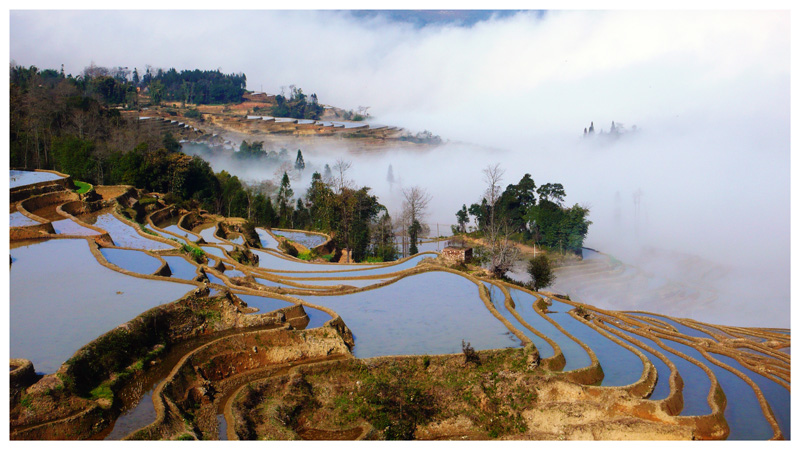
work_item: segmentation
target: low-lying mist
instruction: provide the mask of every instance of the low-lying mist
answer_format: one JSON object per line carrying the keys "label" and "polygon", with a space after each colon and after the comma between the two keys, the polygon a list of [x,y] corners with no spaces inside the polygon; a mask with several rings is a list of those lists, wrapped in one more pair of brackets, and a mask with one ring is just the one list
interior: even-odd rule
{"label": "low-lying mist", "polygon": [[[354,161],[349,176],[359,184],[370,186],[394,216],[401,209],[401,188],[419,185],[432,195],[427,221],[451,225],[460,206],[479,201],[485,189],[481,170],[497,162],[505,169],[504,186],[530,173],[537,184],[563,183],[567,202],[590,205],[592,224],[585,244],[645,270],[699,285],[718,293],[714,308],[686,305],[685,316],[742,325],[789,326],[790,44],[789,11],[686,11],[524,12],[464,26],[446,23],[420,27],[378,16],[366,20],[342,11],[251,11],[71,12],[11,11],[11,56],[17,63],[56,68],[62,63],[75,74],[92,59],[97,65],[139,67],[214,68],[247,74],[248,89],[276,93],[292,83],[325,103],[349,109],[367,105],[376,122],[439,135],[448,143],[425,152],[397,151],[348,153],[344,140],[333,139],[308,148],[301,144],[288,148],[291,156],[301,147],[308,167],[292,186],[302,195],[313,172],[341,157]],[[583,138],[584,127],[609,132],[612,120],[629,132],[618,139]],[[248,167],[237,174],[247,179],[276,178],[275,168]],[[130,38],[106,47],[101,37],[113,22],[114,32]],[[390,164],[396,183],[386,182]],[[212,161],[216,170],[224,169],[225,161]]]}

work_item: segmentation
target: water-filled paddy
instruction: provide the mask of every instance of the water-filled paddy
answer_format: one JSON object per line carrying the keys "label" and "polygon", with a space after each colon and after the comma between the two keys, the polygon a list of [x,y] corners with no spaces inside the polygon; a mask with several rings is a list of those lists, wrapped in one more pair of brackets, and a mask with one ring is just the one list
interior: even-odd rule
{"label": "water-filled paddy", "polygon": [[343,279],[310,280],[302,279],[304,280],[293,280],[294,282],[306,285],[320,286],[320,288],[326,287],[330,287],[338,285],[343,285],[352,286],[358,288],[369,286],[383,282],[387,280],[385,277],[380,279],[353,280]]}
{"label": "water-filled paddy", "polygon": [[221,279],[218,277],[207,271],[206,270],[206,275],[209,281],[209,283],[217,284],[222,286],[226,286],[225,282]]}
{"label": "water-filled paddy", "polygon": [[217,228],[216,224],[212,224],[207,227],[201,230],[197,233],[208,243],[212,243],[216,244],[224,242],[214,235]]}
{"label": "water-filled paddy", "polygon": [[167,239],[175,239],[175,236],[171,235],[172,234],[165,233],[157,229],[153,226],[148,223],[145,226],[146,229],[154,233],[158,234],[158,235]]}
{"label": "water-filled paddy", "polygon": [[[166,226],[162,227],[163,230],[174,234],[181,237],[185,241],[188,243],[192,243],[196,237],[192,234],[182,229],[176,224]],[[175,236],[169,235],[169,237],[174,239]]]}
{"label": "water-filled paddy", "polygon": [[140,251],[110,248],[101,248],[100,251],[108,262],[128,271],[146,275],[150,275],[157,271],[162,266],[162,262],[156,258]]}
{"label": "water-filled paddy", "polygon": [[147,238],[137,233],[135,229],[118,219],[110,213],[106,213],[98,216],[95,220],[94,225],[107,231],[114,242],[116,246],[138,249],[151,250],[159,250],[171,249],[176,248],[169,244]]}
{"label": "water-filled paddy", "polygon": [[585,350],[576,342],[567,336],[551,323],[542,317],[533,307],[536,299],[533,295],[515,288],[509,288],[509,292],[516,305],[516,310],[523,319],[527,323],[556,342],[559,346],[566,360],[566,364],[563,370],[568,371],[586,367],[591,364],[591,359]]}
{"label": "water-filled paddy", "polygon": [[306,326],[306,329],[310,329],[319,327],[323,326],[327,322],[332,319],[331,315],[321,310],[312,307],[304,306],[304,308],[309,318],[309,322]]}
{"label": "water-filled paddy", "polygon": [[10,221],[9,223],[10,227],[19,227],[35,225],[39,225],[41,223],[28,217],[18,211],[16,211],[10,214]]}
{"label": "water-filled paddy", "polygon": [[155,389],[155,385],[142,395],[138,403],[132,408],[121,414],[116,420],[111,431],[104,439],[107,440],[121,440],[133,432],[153,422],[156,417],[152,396]]}
{"label": "water-filled paddy", "polygon": [[13,248],[9,251],[15,260],[10,271],[10,337],[11,357],[30,359],[38,372],[52,373],[79,348],[104,333],[157,305],[176,300],[188,292],[190,286],[162,281],[142,279],[125,275],[100,265],[90,251],[88,242],[83,239],[56,239]]}
{"label": "water-filled paddy", "polygon": [[[259,267],[268,270],[295,271],[311,272],[318,271],[345,271],[349,270],[374,268],[377,265],[363,264],[342,264],[310,263],[298,260],[286,259],[275,255],[269,252],[251,249],[259,258]],[[312,276],[316,274],[303,273],[284,274],[287,276]],[[355,276],[353,275],[341,275],[344,276]]]}
{"label": "water-filled paddy", "polygon": [[700,338],[712,338],[712,336],[705,332],[679,323],[671,319],[665,317],[654,315],[642,313],[633,313],[629,315],[636,316],[647,317],[654,319],[659,320],[675,328],[679,333],[684,334],[688,336]]}
{"label": "water-filled paddy", "polygon": [[273,233],[277,235],[282,236],[290,240],[298,243],[310,249],[323,244],[327,241],[327,237],[316,234],[299,232],[299,231],[291,232],[293,231],[278,231],[274,230]]}
{"label": "water-filled paddy", "polygon": [[[266,255],[266,260],[261,258],[261,252],[260,254],[259,267],[277,270],[325,270],[328,272],[312,273],[314,272],[296,273],[289,273],[279,274],[283,277],[310,278],[332,278],[353,277],[377,275],[384,275],[411,268],[416,266],[422,259],[432,257],[430,254],[424,254],[416,255],[406,261],[397,264],[376,266],[377,265],[356,265],[324,264],[304,264],[306,268],[302,268],[302,263],[296,263],[292,261],[286,261],[272,255]],[[288,267],[279,269],[274,266],[277,264],[284,264],[284,262],[289,262],[282,267]],[[352,269],[363,269],[357,271]]]}
{"label": "water-filled paddy", "polygon": [[168,264],[172,273],[172,277],[180,278],[187,280],[191,280],[197,277],[197,267],[181,256],[163,256],[164,259]]}
{"label": "water-filled paddy", "polygon": [[72,220],[67,218],[61,220],[50,222],[56,234],[76,236],[88,236],[99,235],[99,232],[87,227],[81,225]]}
{"label": "water-filled paddy", "polygon": [[[665,343],[671,347],[700,361],[708,366],[714,373],[727,398],[727,405],[724,414],[730,428],[729,440],[760,439],[768,439],[773,436],[773,431],[762,412],[756,396],[752,388],[740,378],[731,372],[707,360],[700,352],[689,346],[672,341],[664,339]],[[718,355],[712,355],[715,359]]]}
{"label": "water-filled paddy", "polygon": [[418,251],[419,253],[428,252],[441,252],[442,249],[447,246],[447,241],[441,240],[439,241],[425,242],[417,244]]}
{"label": "water-filled paddy", "polygon": [[[764,376],[748,369],[736,360],[727,356],[718,354],[712,353],[712,357],[742,372],[753,381],[756,383],[769,404],[774,414],[780,428],[787,440],[791,438],[791,397],[789,392],[784,387]],[[734,407],[738,408],[740,406],[736,404],[731,405],[729,396],[729,408]],[[725,394],[728,395],[727,389]]]}
{"label": "water-filled paddy", "polygon": [[230,278],[233,277],[242,277],[246,276],[246,274],[240,270],[236,269],[228,269],[223,273]]}
{"label": "water-filled paddy", "polygon": [[236,295],[251,307],[258,308],[258,311],[251,314],[261,314],[294,305],[292,303],[284,300],[247,294],[241,294],[237,293]]}
{"label": "water-filled paddy", "polygon": [[268,248],[277,249],[279,244],[277,240],[264,229],[260,228],[256,228],[256,231],[260,239],[263,248]]}
{"label": "water-filled paddy", "polygon": [[588,345],[596,355],[605,375],[602,381],[602,386],[622,386],[634,383],[641,377],[643,369],[642,361],[637,355],[628,349],[614,342],[597,331],[566,313],[556,313],[549,316],[558,323],[569,333],[582,342]]}
{"label": "water-filled paddy", "polygon": [[480,299],[477,286],[463,277],[445,272],[429,272],[402,279],[395,283],[373,290],[342,296],[302,296],[307,302],[331,308],[339,314],[353,333],[355,341],[354,356],[361,358],[390,355],[460,353],[462,340],[469,342],[476,350],[516,347],[522,344],[506,327],[491,314]]}
{"label": "water-filled paddy", "polygon": [[213,255],[218,257],[221,259],[227,259],[222,249],[216,247],[208,246],[201,246],[201,248],[205,253]]}
{"label": "water-filled paddy", "polygon": [[505,297],[500,288],[488,282],[484,282],[489,291],[489,296],[496,310],[516,328],[531,340],[538,350],[541,358],[549,358],[555,355],[554,349],[549,343],[531,331],[517,320],[505,306]]}
{"label": "water-filled paddy", "polygon": [[9,186],[11,189],[22,186],[38,183],[40,182],[57,180],[63,178],[62,176],[47,172],[22,171],[14,170],[10,170],[10,182]]}
{"label": "water-filled paddy", "polygon": [[[658,378],[653,390],[649,398],[651,400],[662,400],[668,397],[670,393],[669,379],[671,372],[668,366],[662,360],[652,353],[642,348],[637,346],[638,349],[643,352],[648,359],[656,368]],[[657,351],[661,350],[662,354],[669,359],[671,355],[659,348],[656,343],[650,340],[623,330],[607,323],[611,327],[622,333],[647,345]],[[700,394],[702,396],[707,394]]]}

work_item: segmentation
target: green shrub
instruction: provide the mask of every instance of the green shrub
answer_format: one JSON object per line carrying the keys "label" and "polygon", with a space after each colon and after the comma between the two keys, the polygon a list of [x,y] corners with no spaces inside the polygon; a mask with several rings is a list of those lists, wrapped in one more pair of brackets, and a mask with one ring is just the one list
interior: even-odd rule
{"label": "green shrub", "polygon": [[91,184],[75,180],[73,180],[73,182],[76,186],[78,188],[74,191],[78,194],[82,194],[86,193],[93,188]]}
{"label": "green shrub", "polygon": [[198,247],[191,246],[187,244],[182,244],[181,249],[184,253],[190,254],[193,261],[197,263],[202,263],[205,259],[205,252]]}
{"label": "green shrub", "polygon": [[138,200],[138,201],[140,205],[145,206],[151,204],[157,203],[159,200],[155,197],[143,197]]}
{"label": "green shrub", "polygon": [[198,110],[194,109],[189,109],[183,113],[184,117],[195,119],[199,119],[202,118],[202,115]]}
{"label": "green shrub", "polygon": [[479,366],[481,363],[480,357],[473,347],[472,347],[470,343],[462,340],[462,351],[465,357],[465,363],[473,363]]}
{"label": "green shrub", "polygon": [[407,440],[414,439],[414,433],[417,425],[424,425],[436,414],[437,410],[434,397],[409,378],[402,376],[390,376],[368,377],[361,392],[362,408],[361,414],[378,430],[383,430],[385,439],[390,440]]}
{"label": "green shrub", "polygon": [[113,400],[114,396],[113,392],[109,386],[105,384],[101,384],[95,388],[90,391],[90,395],[92,399],[98,399],[102,398],[110,400]]}

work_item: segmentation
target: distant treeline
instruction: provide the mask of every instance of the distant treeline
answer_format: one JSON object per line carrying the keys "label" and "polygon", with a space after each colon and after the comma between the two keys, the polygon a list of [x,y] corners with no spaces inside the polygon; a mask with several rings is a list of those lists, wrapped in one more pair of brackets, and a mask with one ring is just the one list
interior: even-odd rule
{"label": "distant treeline", "polygon": [[160,100],[177,101],[195,104],[212,104],[235,103],[240,102],[245,91],[246,83],[246,75],[242,73],[238,74],[224,74],[217,70],[213,71],[203,70],[183,70],[179,72],[172,68],[166,71],[158,68],[154,75],[148,67],[143,77],[139,80],[138,72],[135,68],[132,81],[136,86],[147,87],[158,104]]}
{"label": "distant treeline", "polygon": [[[338,248],[347,249],[355,261],[367,259],[390,260],[395,258],[390,218],[375,196],[369,194],[370,187],[355,188],[341,178],[335,183],[330,168],[326,165],[325,181],[319,173],[313,174],[311,187],[305,197],[294,197],[286,172],[275,195],[275,185],[266,182],[256,186],[247,186],[226,171],[214,173],[208,162],[199,157],[181,153],[181,146],[172,135],[147,126],[137,118],[124,119],[114,105],[120,97],[116,89],[130,93],[131,84],[106,75],[73,77],[54,70],[39,71],[36,67],[12,67],[10,89],[10,163],[12,167],[31,169],[54,169],[93,184],[123,184],[164,194],[167,201],[188,208],[200,208],[230,217],[244,217],[257,226],[278,226],[323,231],[331,234]],[[251,162],[284,159],[286,155],[274,156],[264,151],[262,142],[243,142],[238,158]],[[294,169],[303,170],[306,165],[298,149]]]}
{"label": "distant treeline", "polygon": [[290,95],[288,98],[283,95],[277,95],[275,98],[276,104],[269,108],[254,108],[254,113],[258,114],[264,112],[276,117],[288,117],[298,119],[309,119],[318,120],[325,109],[319,104],[317,96],[315,93],[308,97],[303,93],[301,88],[290,86]]}

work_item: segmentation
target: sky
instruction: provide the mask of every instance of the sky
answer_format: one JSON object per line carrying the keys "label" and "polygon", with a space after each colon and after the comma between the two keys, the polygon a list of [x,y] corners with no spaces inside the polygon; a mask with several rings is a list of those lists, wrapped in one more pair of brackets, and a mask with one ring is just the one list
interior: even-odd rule
{"label": "sky", "polygon": [[[370,186],[392,213],[400,208],[400,189],[418,184],[432,194],[429,221],[449,225],[462,205],[479,201],[484,189],[481,170],[498,162],[505,171],[503,184],[516,183],[529,172],[538,185],[556,181],[565,185],[567,204],[590,205],[592,225],[585,245],[658,270],[674,266],[673,260],[658,266],[644,249],[657,248],[662,254],[692,255],[727,274],[712,281],[728,305],[764,303],[762,322],[788,326],[790,287],[790,11],[676,11],[584,10],[434,14],[370,13],[341,11],[10,11],[9,59],[18,65],[64,69],[76,75],[90,64],[136,68],[214,69],[247,75],[248,89],[275,93],[292,84],[319,96],[320,102],[348,109],[368,105],[375,122],[435,133],[449,143],[427,153],[394,152],[355,158],[351,174],[357,182]],[[617,140],[583,138],[584,127],[608,132],[612,121],[630,131]],[[305,160],[323,164],[346,152],[333,143],[329,148],[310,149]],[[385,182],[389,163],[401,184],[390,186]]]}

